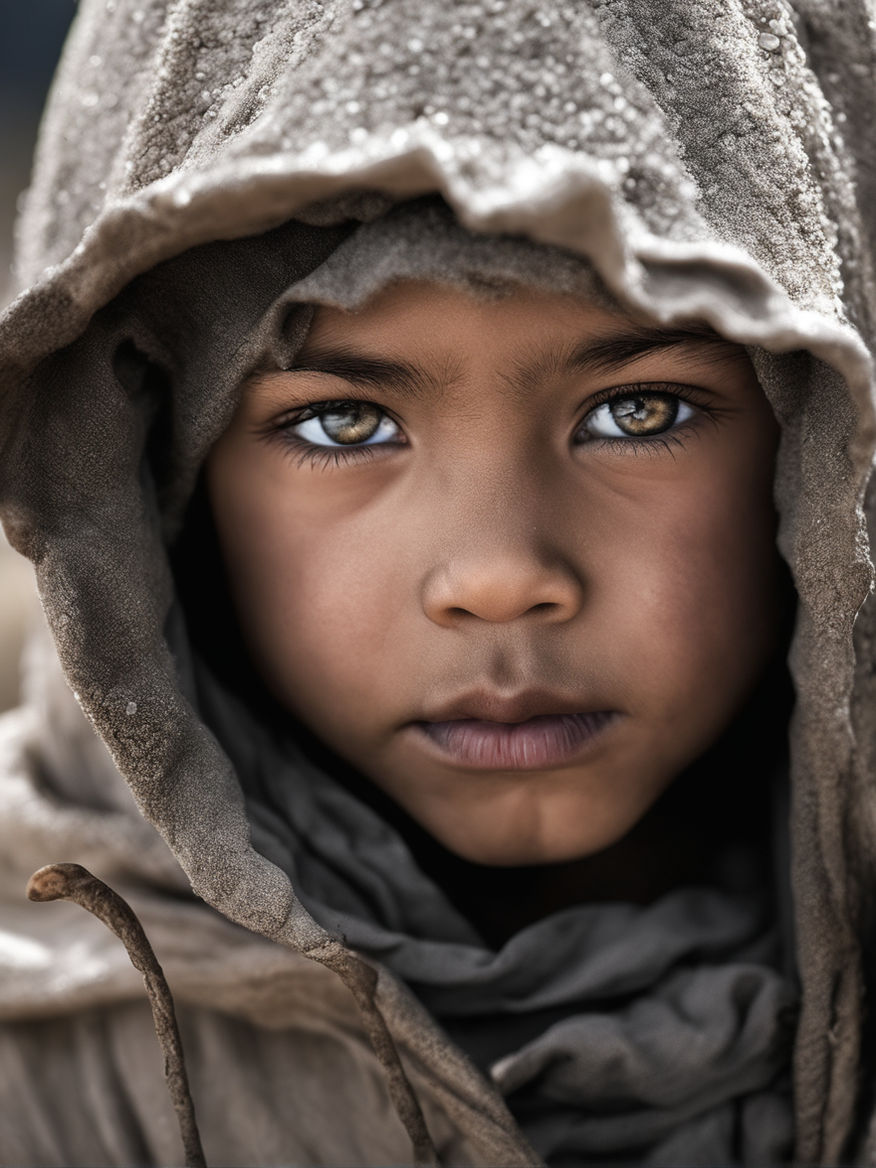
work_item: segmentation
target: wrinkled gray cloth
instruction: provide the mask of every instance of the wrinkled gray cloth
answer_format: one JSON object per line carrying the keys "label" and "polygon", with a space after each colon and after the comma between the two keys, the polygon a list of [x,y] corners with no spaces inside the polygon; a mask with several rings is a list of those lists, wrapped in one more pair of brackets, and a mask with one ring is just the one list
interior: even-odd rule
{"label": "wrinkled gray cloth", "polygon": [[[416,1095],[449,1162],[532,1163],[533,1155],[495,1092],[382,965],[355,953],[310,913],[248,815],[247,780],[221,747],[165,634],[175,588],[167,557],[205,454],[231,416],[238,384],[264,358],[287,306],[283,292],[318,268],[358,221],[373,221],[395,202],[438,190],[475,234],[513,233],[587,257],[612,299],[639,318],[665,325],[701,319],[750,349],[783,431],[776,485],[781,544],[800,602],[791,659],[797,702],[791,733],[790,872],[803,1004],[793,1054],[795,1157],[802,1162],[873,1161],[874,1049],[864,1022],[876,967],[868,948],[876,923],[876,826],[871,809],[876,737],[876,629],[863,501],[874,449],[872,256],[874,29],[869,3],[595,0],[584,3],[260,0],[83,0],[51,100],[18,241],[19,297],[0,319],[0,509],[9,539],[32,560],[67,683],[114,758],[115,770],[83,731],[72,701],[20,715],[3,738],[3,774],[4,1016],[25,1029],[33,1018],[102,1004],[109,1046],[123,1033],[110,1008],[131,986],[89,929],[87,953],[72,930],[49,929],[21,904],[22,873],[54,858],[93,859],[101,872],[156,891],[151,920],[182,919],[179,866],[199,897],[205,935],[218,912],[257,935],[247,951],[258,970],[273,969],[268,953],[285,948],[296,970],[303,954],[354,992],[376,1055],[368,1056],[347,1015],[336,1025],[357,1065],[384,1068],[383,1097],[416,1133]],[[330,1149],[307,1143],[289,1108],[265,1106],[264,1123],[296,1159],[381,1161],[384,1129],[353,1101]],[[0,1132],[18,1161],[46,1162],[35,1140],[53,1104],[20,1031],[4,1038],[21,1087]],[[211,255],[224,255],[218,282],[202,282],[213,312],[198,319],[161,263],[187,254],[191,280]],[[114,1148],[131,1120],[122,1098],[91,1093],[92,1127]],[[217,947],[211,1004],[227,1011],[248,982]],[[70,1091],[91,1091],[96,1046],[66,1044]],[[733,1088],[752,1093],[738,1130],[770,1126],[772,1113],[746,1070]],[[555,1065],[544,1072],[559,1109],[593,1080]],[[142,278],[173,312],[158,331],[131,289]],[[132,344],[167,375],[137,384],[121,376]],[[220,1107],[210,1112],[212,1146],[241,1147]],[[541,1074],[546,1048],[522,1047],[517,1075]],[[712,1145],[672,1147],[652,1128],[660,1154],[702,1158]],[[175,949],[174,978],[192,996],[191,956]],[[164,1118],[158,1104],[141,1112],[157,1149]],[[208,371],[184,359],[207,346],[216,358]],[[327,983],[318,982],[312,1013],[327,1009]]]}

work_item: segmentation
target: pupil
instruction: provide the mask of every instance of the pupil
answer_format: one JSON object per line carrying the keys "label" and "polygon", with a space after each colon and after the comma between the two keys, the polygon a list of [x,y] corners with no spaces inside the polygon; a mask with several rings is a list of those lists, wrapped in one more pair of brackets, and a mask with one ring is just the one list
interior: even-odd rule
{"label": "pupil", "polygon": [[320,420],[323,430],[333,441],[345,444],[352,444],[365,441],[373,435],[377,429],[380,421],[380,413],[375,406],[365,403],[348,403],[320,415]]}
{"label": "pupil", "polygon": [[678,400],[669,396],[645,395],[618,401],[612,408],[612,414],[617,425],[626,433],[633,435],[647,435],[659,433],[671,426],[678,414]]}

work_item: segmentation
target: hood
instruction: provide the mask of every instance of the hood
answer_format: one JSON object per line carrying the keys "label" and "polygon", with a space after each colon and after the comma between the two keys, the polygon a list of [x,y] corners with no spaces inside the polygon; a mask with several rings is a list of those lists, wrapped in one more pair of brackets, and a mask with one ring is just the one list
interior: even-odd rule
{"label": "hood", "polygon": [[[803,1007],[795,1058],[798,1160],[836,1162],[859,1138],[872,1086],[860,1073],[867,937],[873,935],[876,828],[868,798],[873,736],[873,622],[865,495],[875,442],[870,351],[873,345],[872,190],[868,114],[873,98],[873,25],[866,6],[699,0],[531,4],[521,0],[445,5],[419,0],[329,0],[325,3],[82,0],[51,97],[18,235],[17,298],[0,319],[0,509],[10,542],[32,561],[63,674],[143,814],[169,848],[197,895],[234,922],[335,968],[368,1010],[375,974],[305,909],[285,871],[254,846],[239,775],[200,707],[168,558],[206,453],[231,418],[237,387],[268,355],[293,352],[306,331],[306,312],[290,316],[291,290],[335,252],[358,223],[376,221],[398,202],[438,194],[473,237],[513,237],[587,261],[613,303],[660,326],[702,320],[748,350],[782,427],[776,486],[780,544],[800,600],[790,663],[797,697],[792,727],[791,866]],[[61,776],[58,787],[70,802],[127,821],[126,788],[114,777],[90,791]],[[128,860],[130,869],[175,882],[158,840]],[[195,313],[179,293],[180,274],[203,289],[207,312]],[[400,270],[391,265],[357,284],[363,295]],[[184,358],[210,343],[209,370]],[[377,1014],[371,1032],[386,1047]]]}

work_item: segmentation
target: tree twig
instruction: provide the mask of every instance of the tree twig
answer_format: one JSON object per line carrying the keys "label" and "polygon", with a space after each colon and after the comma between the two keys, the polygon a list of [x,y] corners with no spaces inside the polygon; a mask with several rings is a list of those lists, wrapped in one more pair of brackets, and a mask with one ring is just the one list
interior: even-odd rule
{"label": "tree twig", "polygon": [[98,917],[124,944],[132,963],[142,974],[152,1010],[155,1029],[165,1060],[165,1077],[178,1120],[183,1143],[186,1168],[207,1168],[197,1125],[186,1073],[181,1041],[171,994],[160,965],[137,917],[126,901],[86,869],[76,863],[59,863],[43,867],[32,875],[27,886],[27,896],[32,901],[71,900]]}

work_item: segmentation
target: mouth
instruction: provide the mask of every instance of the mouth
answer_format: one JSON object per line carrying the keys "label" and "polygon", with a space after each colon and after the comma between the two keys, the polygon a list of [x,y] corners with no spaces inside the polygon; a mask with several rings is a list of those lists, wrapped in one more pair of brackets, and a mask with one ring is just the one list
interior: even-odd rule
{"label": "mouth", "polygon": [[412,727],[432,752],[438,752],[445,761],[476,769],[521,770],[545,769],[571,761],[584,752],[619,715],[617,710],[593,710],[585,712],[571,708],[573,704],[549,695],[528,694],[514,699],[481,696],[444,707],[434,718],[412,722]]}

